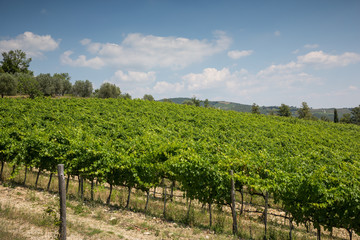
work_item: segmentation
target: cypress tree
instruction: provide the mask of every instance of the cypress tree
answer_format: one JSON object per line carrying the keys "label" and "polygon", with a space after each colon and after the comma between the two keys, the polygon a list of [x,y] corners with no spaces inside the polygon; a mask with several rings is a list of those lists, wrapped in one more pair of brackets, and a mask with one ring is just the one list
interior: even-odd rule
{"label": "cypress tree", "polygon": [[338,123],[339,121],[337,110],[338,109],[334,109],[334,123]]}

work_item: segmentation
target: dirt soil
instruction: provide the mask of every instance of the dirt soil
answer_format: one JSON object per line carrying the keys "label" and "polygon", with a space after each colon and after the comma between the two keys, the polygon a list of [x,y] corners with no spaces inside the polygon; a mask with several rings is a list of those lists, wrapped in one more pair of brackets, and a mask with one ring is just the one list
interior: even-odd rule
{"label": "dirt soil", "polygon": [[[158,239],[232,239],[232,237],[223,235],[219,236],[208,230],[196,229],[165,221],[161,219],[147,216],[141,213],[135,213],[130,211],[120,210],[115,210],[105,206],[97,207],[81,206],[78,207],[67,207],[67,218],[68,222],[67,235],[67,239],[71,240],[80,239]],[[24,239],[56,239],[58,228],[54,225],[43,226],[29,219],[29,216],[38,220],[47,215],[46,210],[50,208],[57,210],[58,196],[44,191],[34,190],[20,186],[10,187],[5,187],[0,184],[0,205],[2,209],[8,208],[17,215],[13,217],[6,216],[0,212],[0,216],[1,228],[7,232],[19,235]],[[75,206],[80,204],[76,201],[68,200],[68,204]],[[80,208],[80,212],[74,213]],[[27,218],[22,216],[28,216]]]}

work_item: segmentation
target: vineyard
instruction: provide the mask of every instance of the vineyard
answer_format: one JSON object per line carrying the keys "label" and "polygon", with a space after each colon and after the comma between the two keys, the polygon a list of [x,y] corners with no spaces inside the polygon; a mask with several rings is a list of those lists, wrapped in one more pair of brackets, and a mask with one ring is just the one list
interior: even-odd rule
{"label": "vineyard", "polygon": [[22,169],[37,169],[38,173],[56,173],[56,165],[63,162],[68,179],[76,177],[91,184],[93,190],[94,182],[106,184],[109,188],[109,201],[114,187],[122,186],[128,189],[128,204],[132,188],[142,190],[148,197],[151,189],[164,186],[164,182],[176,184],[187,199],[208,206],[228,206],[238,213],[241,206],[233,207],[232,189],[237,197],[247,193],[263,197],[265,201],[264,212],[266,229],[266,217],[269,197],[283,211],[291,224],[306,225],[310,223],[318,230],[319,236],[321,227],[330,231],[334,228],[347,229],[351,240],[353,232],[360,235],[360,126],[330,123],[319,121],[308,121],[291,118],[251,114],[140,100],[98,99],[45,99],[0,99],[0,143],[1,177],[5,163],[12,167],[13,177]]}

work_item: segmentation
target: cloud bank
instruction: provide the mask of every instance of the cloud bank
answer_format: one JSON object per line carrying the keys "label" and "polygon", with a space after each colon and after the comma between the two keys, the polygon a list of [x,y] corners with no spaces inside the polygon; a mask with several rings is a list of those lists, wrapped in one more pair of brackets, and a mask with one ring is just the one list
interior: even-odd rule
{"label": "cloud bank", "polygon": [[360,61],[360,54],[350,52],[346,52],[340,55],[333,55],[325,53],[322,51],[314,51],[302,56],[298,56],[298,62],[301,64],[313,65],[319,67],[323,67],[327,68],[334,67],[343,67]]}
{"label": "cloud bank", "polygon": [[69,56],[73,53],[69,51],[64,52],[61,58],[61,63],[69,65],[95,68],[101,68],[106,65],[119,68],[128,67],[135,67],[145,69],[150,69],[155,67],[176,69],[181,69],[193,63],[202,61],[206,57],[208,57],[228,49],[232,41],[224,32],[218,31],[214,33],[214,39],[210,41],[205,39],[205,40],[192,39],[175,37],[164,37],[149,35],[145,35],[138,33],[128,34],[120,44],[114,43],[105,43],[93,42],[89,39],[84,39],[80,42],[90,54],[95,56],[89,58],[84,55],[81,55],[74,59]]}
{"label": "cloud bank", "polygon": [[21,49],[25,52],[31,57],[43,57],[44,52],[52,51],[58,48],[61,40],[55,40],[49,35],[38,35],[31,32],[25,32],[19,35],[15,39],[4,40],[0,41],[0,52],[7,52],[11,50]]}
{"label": "cloud bank", "polygon": [[[189,73],[182,76],[180,81],[175,83],[163,82],[157,82],[151,87],[147,87],[146,91],[166,97],[169,92],[175,92],[189,96],[193,95],[200,96],[209,96],[212,94],[215,96],[227,96],[233,99],[237,99],[241,98],[250,99],[256,98],[256,95],[265,93],[275,98],[281,99],[283,95],[292,92],[295,98],[296,93],[302,94],[303,89],[314,88],[323,86],[326,80],[308,73],[308,69],[315,69],[319,67],[343,67],[358,62],[360,55],[355,53],[345,53],[337,55],[333,55],[320,51],[314,51],[297,57],[296,60],[283,64],[274,64],[252,73],[245,69],[233,70],[227,67],[221,68],[204,68],[201,72],[193,73]],[[357,90],[356,86],[351,86],[348,90]],[[299,95],[298,98],[304,97]]]}

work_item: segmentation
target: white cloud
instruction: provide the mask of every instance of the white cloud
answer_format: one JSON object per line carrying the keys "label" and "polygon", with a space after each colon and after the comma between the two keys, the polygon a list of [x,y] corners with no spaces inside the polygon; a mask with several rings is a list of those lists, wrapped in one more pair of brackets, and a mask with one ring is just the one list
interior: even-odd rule
{"label": "white cloud", "polygon": [[[135,91],[131,91],[135,94],[143,93],[150,93],[159,98],[170,97],[176,95],[190,96],[194,95],[198,97],[213,99],[228,100],[245,103],[258,102],[256,103],[265,105],[274,104],[279,104],[285,101],[289,104],[295,105],[304,100],[311,99],[312,95],[317,93],[322,94],[329,93],[328,86],[324,84],[326,80],[308,73],[307,70],[313,68],[315,62],[325,66],[343,66],[357,61],[357,53],[346,53],[338,55],[332,55],[321,52],[315,57],[310,59],[311,54],[307,54],[299,57],[293,61],[283,64],[273,64],[257,72],[252,73],[244,69],[232,70],[232,68],[204,68],[202,71],[189,73],[182,76],[181,81],[173,83],[163,81],[157,82],[150,86],[138,87]],[[345,92],[352,96],[357,94],[359,88],[355,85],[349,85],[345,90],[337,92],[333,91],[334,94],[342,94]],[[261,104],[258,99],[263,99]],[[335,59],[330,61],[328,58]]]}
{"label": "white cloud", "polygon": [[[324,67],[335,67],[346,66],[352,63],[356,63],[356,62],[360,61],[360,55],[355,53],[351,53],[347,52],[341,55],[333,55],[327,54],[321,51],[314,51],[305,55],[297,57],[297,61],[292,61],[286,64],[275,64],[268,67],[258,72],[256,76],[261,77],[278,76],[278,77],[291,75],[300,73],[306,67],[312,66],[319,67],[319,66]],[[298,76],[304,77],[304,72]]]}
{"label": "white cloud", "polygon": [[280,36],[281,34],[282,33],[278,30],[274,32],[275,37],[276,36]]}
{"label": "white cloud", "polygon": [[358,90],[358,87],[354,86],[351,85],[351,87],[350,85],[348,89],[354,91]]}
{"label": "white cloud", "polygon": [[[128,34],[120,44],[112,43],[99,43],[93,42],[89,39],[83,39],[80,43],[86,47],[88,52],[97,56],[86,61],[92,61],[92,59],[100,59],[106,65],[110,65],[116,67],[139,67],[147,69],[155,67],[159,67],[177,69],[183,68],[195,62],[199,62],[204,58],[226,50],[229,46],[232,40],[223,32],[218,31],[214,33],[213,41],[193,39],[172,37],[162,37],[150,35],[143,35],[139,33]],[[72,61],[65,61],[64,63],[71,65],[79,62],[83,62],[83,59],[77,59]],[[77,58],[83,58],[82,55]]]}
{"label": "white cloud", "polygon": [[221,93],[226,96],[233,94],[237,96],[243,96],[252,93],[256,93],[266,88],[265,86],[260,84],[260,83],[256,77],[248,72],[246,69],[241,69],[237,71],[230,71],[227,67],[219,70],[215,68],[206,68],[200,73],[192,73],[182,76],[185,84],[185,88],[197,95],[203,91],[216,91],[217,93]]}
{"label": "white cloud", "polygon": [[308,44],[304,45],[304,48],[309,49],[314,49],[319,47],[319,45],[317,44]]}
{"label": "white cloud", "polygon": [[302,56],[298,56],[298,62],[302,64],[308,64],[313,65],[319,67],[337,67],[346,66],[350,64],[355,63],[360,61],[360,55],[356,53],[348,52],[346,52],[341,55],[332,55],[325,53],[322,51],[314,51]]}
{"label": "white cloud", "polygon": [[220,84],[224,83],[224,81],[232,77],[228,68],[223,68],[222,70],[218,70],[214,68],[207,68],[202,71],[204,72],[198,74],[192,73],[183,76],[183,79],[187,82],[189,91],[190,90],[196,90],[216,87]]}
{"label": "white cloud", "polygon": [[[245,102],[249,103],[258,101],[260,95],[264,96],[263,104],[278,102],[279,104],[287,99],[288,104],[297,104],[305,99],[316,91],[320,92],[325,91],[324,84],[326,80],[308,73],[309,72],[305,71],[314,67],[313,61],[326,66],[329,62],[333,65],[340,66],[348,64],[355,61],[357,54],[353,53],[346,53],[338,55],[332,55],[321,53],[322,58],[309,58],[308,54],[299,57],[293,61],[283,64],[273,64],[257,72],[252,73],[244,69],[232,70],[232,68],[205,68],[199,72],[194,72],[183,75],[180,81],[175,83],[162,81],[151,83],[141,83],[131,82],[137,86],[132,85],[130,89],[136,89],[130,92],[136,95],[150,93],[159,98],[168,97],[176,95],[190,96],[194,95],[200,97],[212,99],[221,98],[221,100],[232,99],[232,101]],[[130,72],[126,74],[118,71],[119,76],[123,79],[121,86],[129,86],[128,78],[130,78]],[[356,94],[359,88],[354,85],[347,88],[348,93]],[[326,59],[331,56],[336,60],[330,61]]]}
{"label": "white cloud", "polygon": [[310,84],[314,84],[318,85],[322,83],[320,79],[302,71],[303,65],[296,62],[291,62],[287,64],[272,65],[262,70],[255,74],[250,73],[245,69],[232,71],[228,68],[217,69],[215,68],[206,68],[200,73],[190,73],[182,77],[185,84],[185,88],[197,95],[204,91],[215,91],[226,96],[234,95],[236,99],[239,96],[246,97],[250,97],[255,94],[259,94],[265,91],[278,92],[301,89]]}
{"label": "white cloud", "polygon": [[128,71],[128,74],[127,74],[120,70],[119,70],[115,72],[113,77],[112,78],[113,81],[117,81],[117,80],[125,82],[133,82],[137,83],[142,82],[152,82],[156,80],[156,73],[152,71],[148,72],[144,72]]}
{"label": "white cloud", "polygon": [[163,81],[159,81],[161,82],[157,82],[153,88],[154,92],[160,94],[172,92],[176,92],[177,93],[181,92],[184,88],[184,84],[183,82],[179,83],[171,83]]}
{"label": "white cloud", "polygon": [[31,32],[25,32],[17,36],[16,38],[8,40],[4,40],[0,41],[0,52],[7,52],[7,51],[19,49],[27,53],[31,57],[42,57],[44,52],[52,51],[58,48],[60,40],[55,40],[49,35],[37,35]]}
{"label": "white cloud", "polygon": [[79,42],[83,45],[87,45],[91,43],[91,40],[87,38],[84,39]]}
{"label": "white cloud", "polygon": [[303,71],[306,65],[298,61],[291,61],[290,63],[284,64],[271,65],[264,69],[259,71],[256,75],[256,79],[263,84],[267,85],[269,88],[286,89],[298,89],[303,87],[309,84],[318,84],[316,85],[322,84],[322,80],[307,73]]}
{"label": "white cloud", "polygon": [[70,56],[74,53],[71,51],[66,51],[60,56],[60,60],[62,64],[71,65],[71,66],[80,67],[89,67],[94,69],[98,69],[102,68],[105,64],[101,58],[97,57],[93,58],[88,60],[86,56],[82,55],[81,55],[75,60],[71,59]]}
{"label": "white cloud", "polygon": [[237,60],[235,59],[239,59],[243,57],[250,56],[253,52],[253,50],[245,50],[241,51],[237,50],[232,50],[234,51],[229,51],[227,55],[231,58]]}
{"label": "white cloud", "polygon": [[296,62],[291,62],[287,64],[284,64],[272,65],[260,71],[259,71],[257,75],[261,77],[261,76],[265,76],[283,74],[289,73],[300,70],[303,66],[303,65]]}

